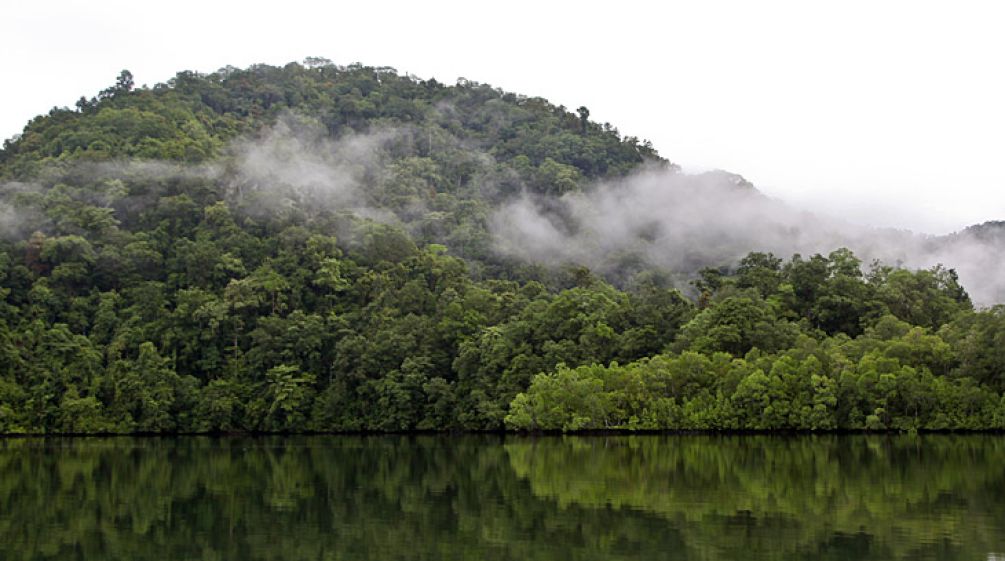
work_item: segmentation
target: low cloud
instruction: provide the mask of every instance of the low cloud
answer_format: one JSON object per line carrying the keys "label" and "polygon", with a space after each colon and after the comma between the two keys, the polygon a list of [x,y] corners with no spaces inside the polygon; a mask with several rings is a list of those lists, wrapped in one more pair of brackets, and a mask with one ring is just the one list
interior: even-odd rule
{"label": "low cloud", "polygon": [[863,227],[835,218],[804,212],[762,194],[739,176],[720,171],[691,175],[668,170],[648,169],[622,180],[598,183],[579,193],[570,193],[555,201],[526,195],[501,206],[493,213],[490,223],[498,252],[541,264],[581,263],[603,273],[616,274],[613,268],[621,255],[637,255],[648,263],[675,271],[693,273],[704,266],[730,266],[751,251],[766,251],[786,258],[794,254],[826,254],[839,247],[849,247],[867,264],[873,260],[913,268],[930,267],[940,263],[957,270],[962,281],[976,301],[985,305],[1005,301],[1005,240],[967,231],[952,236],[936,237],[899,230]]}
{"label": "low cloud", "polygon": [[[957,269],[961,280],[978,304],[1005,303],[1005,227],[969,229],[950,236],[935,237],[898,230],[863,227],[837,218],[805,212],[762,194],[740,176],[719,171],[691,174],[660,167],[649,167],[626,178],[591,184],[583,190],[557,198],[529,195],[519,176],[484,152],[436,129],[376,128],[364,133],[351,132],[333,140],[318,121],[288,113],[258,134],[233,141],[222,158],[205,165],[135,161],[80,163],[55,167],[43,173],[36,183],[8,183],[2,186],[5,200],[0,205],[0,236],[22,240],[34,230],[51,226],[45,217],[11,201],[20,193],[40,197],[61,182],[78,188],[74,195],[86,203],[134,213],[156,203],[161,196],[208,188],[240,213],[253,216],[312,215],[322,213],[343,213],[422,230],[426,238],[448,243],[449,226],[433,227],[444,211],[433,203],[437,193],[462,187],[436,184],[437,168],[419,154],[449,151],[450,161],[461,161],[473,171],[464,196],[477,196],[490,205],[488,225],[496,253],[544,265],[581,264],[616,279],[625,277],[624,264],[656,266],[690,276],[705,266],[731,266],[750,251],[771,252],[779,256],[826,254],[839,247],[850,247],[867,265],[875,258],[889,264],[921,269],[940,264]],[[451,107],[436,108],[446,120]]]}
{"label": "low cloud", "polygon": [[232,144],[229,149],[229,193],[241,210],[255,214],[274,214],[289,209],[336,211],[346,211],[383,221],[392,221],[394,216],[374,204],[363,185],[376,183],[389,160],[388,150],[391,144],[402,136],[396,129],[379,129],[364,134],[350,133],[336,140],[327,137],[318,123],[288,114],[256,137],[243,139]]}

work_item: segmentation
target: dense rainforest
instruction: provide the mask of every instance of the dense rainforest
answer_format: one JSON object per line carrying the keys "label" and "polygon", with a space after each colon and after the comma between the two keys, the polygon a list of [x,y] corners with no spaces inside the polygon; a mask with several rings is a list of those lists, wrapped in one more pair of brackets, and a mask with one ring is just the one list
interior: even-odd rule
{"label": "dense rainforest", "polygon": [[[573,261],[529,262],[499,249],[492,231],[497,209],[520,197],[544,207],[565,196],[648,169],[679,173],[648,143],[591,120],[587,107],[572,110],[462,79],[450,86],[379,68],[309,59],[302,64],[223,69],[213,74],[182,72],[166,83],[137,88],[126,70],[106,91],[30,121],[0,152],[0,433],[84,433],[461,429],[1005,429],[1005,307],[976,308],[951,267],[914,270],[877,262],[866,264],[844,247],[823,254],[782,256],[756,250],[739,259],[666,269],[625,251],[600,272]],[[736,179],[736,190],[753,189]]]}

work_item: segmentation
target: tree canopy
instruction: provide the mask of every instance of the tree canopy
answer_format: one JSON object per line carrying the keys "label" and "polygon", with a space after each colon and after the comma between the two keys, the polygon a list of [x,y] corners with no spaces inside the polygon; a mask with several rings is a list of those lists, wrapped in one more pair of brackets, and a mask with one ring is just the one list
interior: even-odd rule
{"label": "tree canopy", "polygon": [[452,87],[378,68],[313,59],[303,64],[227,68],[211,74],[180,73],[166,84],[137,88],[127,70],[96,96],[36,118],[0,151],[0,433],[52,433],[477,429],[705,428],[720,429],[975,429],[1005,427],[1005,309],[975,310],[952,269],[909,270],[878,264],[867,270],[847,248],[824,255],[780,257],[758,251],[720,270],[705,270],[688,289],[684,272],[643,267],[608,277],[577,264],[533,265],[494,252],[488,219],[495,204],[530,194],[545,202],[650,164],[674,169],[649,144],[589,120],[588,108],[569,109],[462,79]]}

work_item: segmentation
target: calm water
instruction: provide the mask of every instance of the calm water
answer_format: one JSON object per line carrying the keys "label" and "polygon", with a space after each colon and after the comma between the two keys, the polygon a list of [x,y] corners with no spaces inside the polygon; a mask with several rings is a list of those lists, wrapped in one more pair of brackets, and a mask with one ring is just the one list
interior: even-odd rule
{"label": "calm water", "polygon": [[0,440],[0,560],[274,560],[461,559],[465,560],[686,559],[1005,559],[1005,436],[912,436],[778,437],[750,436],[520,437],[347,437],[32,439]]}

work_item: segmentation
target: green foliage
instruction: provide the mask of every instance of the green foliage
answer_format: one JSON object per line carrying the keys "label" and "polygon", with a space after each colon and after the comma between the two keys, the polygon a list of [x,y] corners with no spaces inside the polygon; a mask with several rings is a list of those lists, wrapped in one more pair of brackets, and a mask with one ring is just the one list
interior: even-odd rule
{"label": "green foliage", "polygon": [[[939,336],[887,316],[855,340],[842,336],[817,341],[804,335],[792,348],[771,354],[754,351],[739,359],[723,353],[711,355],[688,352],[659,356],[626,365],[587,366],[536,375],[526,392],[515,397],[506,420],[508,427],[523,430],[574,430],[578,428],[816,430],[845,429],[894,430],[1000,429],[1001,394],[952,368],[956,361],[952,347]],[[582,397],[584,387],[594,388],[593,402]]]}
{"label": "green foliage", "polygon": [[704,310],[683,327],[681,334],[673,346],[678,349],[691,349],[702,352],[728,352],[741,357],[755,347],[770,352],[790,347],[799,333],[799,328],[791,322],[779,318],[777,313],[769,303],[756,296],[731,296]]}
{"label": "green foliage", "polygon": [[[490,217],[497,204],[527,195],[545,203],[652,162],[666,164],[649,144],[588,120],[590,115],[464,80],[450,87],[379,68],[312,63],[229,69],[210,74],[180,73],[167,84],[136,89],[128,72],[94,98],[34,119],[0,151],[0,210],[11,219],[0,239],[0,433],[405,430],[426,429],[783,429],[964,429],[1001,427],[1005,371],[1005,312],[1000,308],[976,312],[952,269],[911,271],[875,264],[866,275],[849,250],[787,259],[752,252],[735,267],[701,271],[696,304],[671,285],[680,275],[634,265],[602,279],[580,265],[548,268],[513,262],[494,252]],[[293,161],[295,182],[273,169],[307,152],[320,160]]]}

